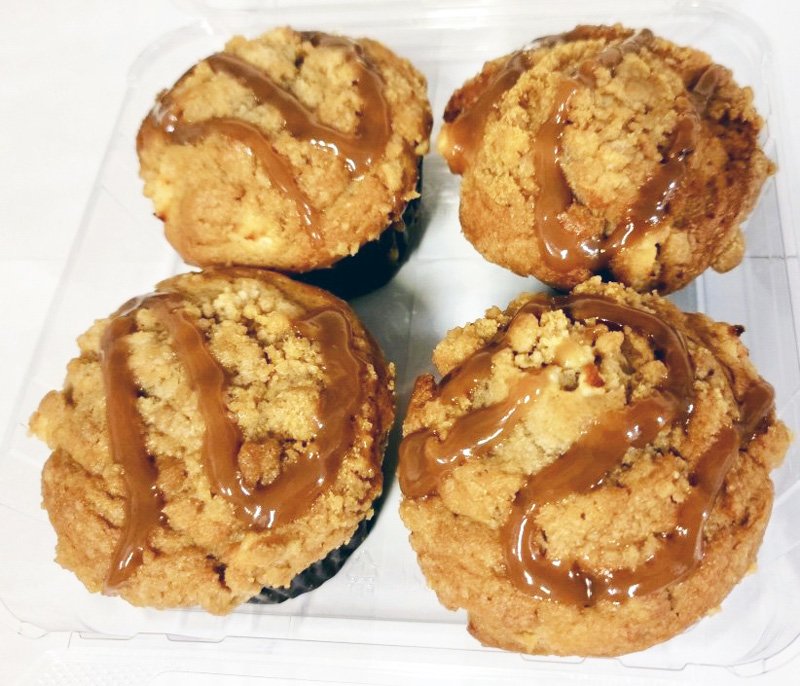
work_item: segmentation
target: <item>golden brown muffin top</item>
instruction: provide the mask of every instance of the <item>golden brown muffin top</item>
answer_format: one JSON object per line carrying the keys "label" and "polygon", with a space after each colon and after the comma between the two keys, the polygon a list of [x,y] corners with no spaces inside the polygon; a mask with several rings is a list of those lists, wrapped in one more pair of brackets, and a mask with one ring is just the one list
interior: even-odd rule
{"label": "golden brown muffin top", "polygon": [[145,187],[165,225],[168,239],[186,260],[200,265],[237,263],[300,271],[327,266],[375,238],[401,215],[406,203],[417,196],[418,158],[427,151],[431,120],[424,76],[378,42],[281,28],[251,40],[235,36],[222,51],[197,64],[160,98],[138,133],[138,148]]}
{"label": "golden brown muffin top", "polygon": [[522,274],[531,274],[557,288],[570,288],[596,273],[609,272],[613,278],[642,291],[654,288],[667,292],[683,286],[710,265],[723,272],[740,262],[744,244],[738,227],[753,207],[762,183],[774,169],[757,144],[762,121],[753,107],[751,89],[737,87],[729,70],[713,63],[707,54],[671,43],[646,30],[635,32],[622,27],[584,26],[564,34],[535,41],[525,49],[493,61],[450,98],[438,146],[456,172],[463,173],[461,220],[466,235],[487,258]]}
{"label": "golden brown muffin top", "polygon": [[371,515],[371,503],[380,492],[382,452],[393,415],[393,368],[346,304],[323,291],[262,270],[236,268],[181,275],[160,283],[155,293],[129,302],[110,318],[100,320],[78,340],[82,354],[69,363],[64,390],[48,393],[31,420],[31,429],[54,450],[43,472],[44,504],[58,535],[57,561],[75,572],[90,590],[117,593],[134,604],[158,607],[200,605],[212,612],[226,612],[267,586],[287,585],[296,574],[348,540],[362,519]]}
{"label": "golden brown muffin top", "polygon": [[[521,296],[504,311],[491,308],[483,319],[450,332],[434,351],[434,363],[444,377],[438,385],[430,375],[418,378],[405,422],[398,477],[405,496],[401,511],[429,582],[448,606],[466,607],[471,613],[471,627],[484,641],[530,652],[609,654],[631,651],[655,641],[645,628],[639,636],[613,636],[613,622],[602,628],[612,614],[649,622],[646,613],[698,572],[718,535],[741,522],[750,502],[764,524],[771,499],[768,471],[781,460],[789,441],[788,429],[774,417],[771,389],[755,372],[738,337],[740,330],[699,315],[685,315],[656,295],[641,296],[618,284],[603,285],[595,278],[554,304],[537,296]],[[563,638],[536,619],[549,613],[559,615]],[[443,530],[459,527],[454,546],[440,539]],[[598,636],[580,638],[582,620],[586,632],[604,628]],[[505,638],[482,626],[508,626]],[[704,615],[716,602],[682,619]],[[551,636],[547,645],[538,645],[545,629]],[[513,605],[515,619],[502,615]],[[755,531],[756,546],[764,527]]]}

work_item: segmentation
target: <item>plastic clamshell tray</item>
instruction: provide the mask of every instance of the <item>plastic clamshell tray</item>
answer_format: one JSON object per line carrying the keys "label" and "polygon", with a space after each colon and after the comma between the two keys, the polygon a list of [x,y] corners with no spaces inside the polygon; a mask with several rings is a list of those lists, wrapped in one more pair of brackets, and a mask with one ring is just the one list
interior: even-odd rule
{"label": "plastic clamshell tray", "polygon": [[[738,81],[754,88],[757,106],[767,123],[763,142],[768,155],[781,166],[779,119],[768,40],[744,19],[716,6],[681,2],[635,3],[570,3],[569,9],[543,8],[537,3],[487,2],[389,2],[355,5],[303,3],[248,12],[239,7],[203,6],[203,20],[162,38],[143,53],[130,72],[128,93],[49,317],[0,456],[0,536],[10,561],[0,567],[0,599],[24,631],[36,632],[66,631],[111,638],[156,634],[202,641],[265,639],[289,652],[318,642],[360,646],[360,655],[393,662],[419,660],[428,664],[470,666],[486,675],[522,676],[542,668],[567,675],[653,673],[646,670],[682,670],[685,666],[726,667],[740,673],[762,672],[800,651],[800,594],[791,592],[800,582],[800,462],[797,443],[774,475],[777,499],[756,570],[738,585],[716,613],[664,644],[613,660],[534,658],[483,648],[467,634],[465,614],[446,611],[426,585],[397,512],[399,493],[392,477],[396,461],[397,426],[386,458],[386,494],[373,532],[336,577],[315,591],[277,606],[243,605],[228,617],[215,617],[198,610],[162,611],[135,608],[118,599],[89,594],[73,575],[52,562],[55,537],[40,503],[39,474],[49,451],[26,433],[27,419],[44,393],[61,385],[66,363],[76,352],[75,338],[94,320],[171,274],[188,269],[173,252],[141,191],[134,142],[138,126],[159,90],[169,85],[194,62],[215,51],[233,34],[255,35],[277,24],[376,38],[410,60],[427,75],[435,123],[434,141],[448,96],[486,60],[507,53],[535,37],[565,30],[579,23],[621,23],[652,28],[659,35],[709,51],[715,60],[732,68]],[[544,289],[536,280],[518,277],[485,261],[460,234],[458,219],[459,179],[450,174],[442,158],[433,151],[424,159],[423,240],[390,285],[353,303],[398,369],[398,405],[402,416],[414,377],[430,368],[430,350],[448,329],[479,317],[489,305],[504,305],[519,292]],[[790,285],[797,269],[794,229],[788,207],[788,182],[781,173],[769,181],[747,226],[747,254],[741,266],[723,275],[708,272],[673,298],[679,306],[747,327],[744,339],[760,372],[776,387],[778,413],[797,433],[800,426],[800,365]]]}

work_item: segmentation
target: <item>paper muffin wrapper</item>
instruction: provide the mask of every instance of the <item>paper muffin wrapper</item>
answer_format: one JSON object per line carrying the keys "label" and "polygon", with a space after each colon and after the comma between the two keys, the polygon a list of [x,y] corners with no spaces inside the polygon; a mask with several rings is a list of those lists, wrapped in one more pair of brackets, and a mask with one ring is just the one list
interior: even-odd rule
{"label": "paper muffin wrapper", "polygon": [[[291,274],[295,279],[324,289],[343,299],[347,300],[372,292],[389,282],[409,256],[413,237],[419,226],[421,197],[417,197],[407,203],[400,219],[393,222],[374,240],[366,243],[353,255],[345,257],[329,268],[314,270],[300,274]],[[417,191],[421,191],[422,177],[422,168],[420,164],[417,186]]]}
{"label": "paper muffin wrapper", "polygon": [[362,520],[350,540],[340,547],[330,552],[325,558],[314,563],[294,577],[288,587],[265,587],[255,596],[249,599],[247,603],[258,604],[278,604],[307,592],[314,590],[337,574],[350,556],[365,540],[372,526],[375,516],[368,519]]}

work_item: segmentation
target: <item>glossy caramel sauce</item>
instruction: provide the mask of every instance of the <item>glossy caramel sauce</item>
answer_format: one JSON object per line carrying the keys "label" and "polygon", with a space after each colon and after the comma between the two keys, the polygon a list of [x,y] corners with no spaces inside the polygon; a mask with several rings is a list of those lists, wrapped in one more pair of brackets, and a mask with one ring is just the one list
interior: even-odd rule
{"label": "glossy caramel sauce", "polygon": [[439,145],[439,150],[445,158],[452,173],[462,174],[473,161],[477,145],[481,138],[488,119],[497,108],[503,95],[515,85],[521,75],[532,67],[530,53],[538,48],[551,47],[562,43],[591,38],[591,27],[580,26],[567,32],[539,37],[531,41],[513,54],[490,76],[485,85],[469,103],[464,105],[460,103],[451,108],[450,103],[444,114],[445,125]]}
{"label": "glossy caramel sauce", "polygon": [[[762,378],[749,379],[743,391],[738,388],[737,379],[731,367],[718,357],[717,359],[721,366],[738,406],[739,414],[737,425],[744,445],[768,428],[768,421],[774,408],[774,388]],[[704,316],[691,312],[688,317],[694,324],[695,333],[703,344],[710,350],[715,350],[718,344],[718,340],[715,335],[706,329],[707,321]],[[736,336],[740,336],[744,331],[744,327],[738,326],[731,327]]]}
{"label": "glossy caramel sauce", "polygon": [[[722,484],[739,451],[769,418],[774,406],[772,388],[762,380],[753,382],[739,400],[740,418],[736,425],[722,428],[695,462],[690,496],[679,506],[675,527],[661,535],[662,542],[657,552],[636,569],[609,569],[589,573],[576,561],[548,559],[536,517],[545,504],[559,501],[574,493],[584,493],[602,487],[610,472],[620,464],[629,448],[645,448],[664,430],[687,428],[694,406],[694,370],[683,336],[658,316],[599,296],[579,295],[553,298],[548,304],[540,299],[525,304],[511,321],[525,314],[540,315],[558,307],[575,320],[605,324],[610,330],[627,327],[647,337],[667,369],[667,376],[652,394],[605,415],[589,426],[563,455],[530,477],[517,493],[509,516],[500,533],[509,581],[532,597],[588,606],[602,599],[617,602],[664,588],[691,573],[703,557],[702,531]],[[443,438],[431,430],[422,429],[405,437],[400,445],[399,480],[405,497],[416,498],[436,495],[440,483],[455,467],[483,456],[502,444],[503,440],[547,388],[558,383],[558,367],[547,367],[522,373],[504,400],[459,416]],[[437,397],[448,404],[467,396],[491,376],[493,355],[508,347],[505,330],[441,381]],[[574,355],[574,349],[560,349],[555,354]]]}
{"label": "glossy caramel sauce", "polygon": [[129,353],[126,338],[136,331],[136,312],[142,300],[137,299],[125,304],[116,314],[109,324],[101,340],[101,363],[104,387],[106,391],[106,415],[108,427],[109,450],[115,462],[120,465],[128,496],[125,502],[125,523],[104,583],[104,593],[111,594],[141,565],[149,534],[161,521],[163,498],[157,486],[157,470],[146,447],[144,425],[137,407],[139,389],[127,365]]}
{"label": "glossy caramel sauce", "polygon": [[565,177],[560,163],[562,147],[561,140],[566,123],[569,101],[581,86],[580,82],[571,78],[565,78],[556,86],[555,103],[550,115],[540,127],[533,139],[533,163],[538,189],[534,206],[534,222],[544,261],[551,266],[555,265],[559,271],[569,271],[576,268],[593,268],[599,261],[601,246],[599,241],[587,242],[564,226],[563,215],[574,202],[574,195]]}
{"label": "glossy caramel sauce", "polygon": [[462,175],[474,158],[476,142],[480,140],[487,120],[492,111],[496,109],[503,94],[513,87],[519,78],[529,67],[526,54],[523,50],[514,54],[497,71],[489,80],[485,88],[470,105],[464,108],[450,121],[446,112],[445,121],[449,124],[446,128],[446,145],[443,152],[451,172]]}
{"label": "glossy caramel sauce", "polygon": [[[485,453],[500,443],[502,438],[524,415],[524,409],[538,399],[547,384],[557,383],[557,377],[540,369],[523,372],[503,402],[475,410],[456,420],[443,440],[434,431],[422,430],[409,435],[401,442],[398,474],[402,490],[409,497],[420,497],[434,493],[444,474],[470,459]],[[539,317],[546,311],[561,308],[574,319],[584,321],[592,318],[612,328],[627,325],[648,336],[663,354],[665,362],[674,371],[664,385],[664,393],[674,399],[675,415],[688,416],[692,410],[691,402],[693,371],[683,338],[654,315],[599,296],[584,295],[559,297],[545,302],[539,299],[528,302],[516,313],[509,326],[518,318],[530,313]],[[506,334],[502,333],[499,338],[475,353],[441,381],[437,397],[450,404],[460,397],[469,396],[476,387],[490,377],[494,356],[507,348]]]}
{"label": "glossy caramel sauce", "polygon": [[227,405],[228,376],[209,350],[203,331],[186,311],[183,296],[169,292],[153,294],[133,301],[113,316],[103,336],[101,362],[107,403],[110,449],[113,460],[121,466],[127,491],[125,522],[104,588],[110,594],[139,567],[150,534],[161,520],[162,499],[157,486],[158,472],[146,445],[142,421],[136,405],[139,391],[128,367],[127,337],[136,331],[136,311],[148,308],[169,336],[177,357],[194,392],[205,427],[202,445],[202,461],[212,492],[230,502],[238,518],[254,529],[271,529],[290,522],[308,510],[317,498],[332,485],[344,455],[355,439],[355,420],[363,401],[364,374],[369,361],[354,345],[354,337],[344,305],[333,304],[313,310],[293,322],[294,333],[319,345],[325,380],[314,419],[315,434],[304,453],[294,462],[284,466],[279,476],[269,484],[248,485],[239,469],[238,456],[245,440]]}
{"label": "glossy caramel sauce", "polygon": [[691,114],[679,121],[664,161],[644,183],[634,201],[624,214],[624,219],[609,236],[582,237],[564,223],[564,215],[577,200],[561,169],[561,139],[567,123],[570,100],[580,88],[594,88],[597,68],[613,69],[622,62],[625,55],[645,49],[653,39],[652,32],[644,30],[617,44],[609,46],[594,57],[583,61],[577,69],[574,77],[564,77],[557,86],[551,114],[534,135],[533,159],[538,188],[534,201],[535,228],[544,261],[553,270],[563,274],[577,269],[597,272],[605,268],[615,254],[659,224],[666,214],[670,201],[679,187],[686,170],[686,157],[693,151],[695,143],[695,117]]}
{"label": "glossy caramel sauce", "polygon": [[[470,103],[445,112],[445,139],[440,149],[453,173],[462,174],[474,159],[475,149],[482,136],[487,121],[492,112],[496,110],[503,95],[515,85],[521,75],[532,66],[530,52],[543,47],[552,47],[560,43],[586,39],[593,36],[585,31],[586,27],[578,27],[572,31],[538,38],[512,54],[487,81],[484,87]],[[596,56],[579,65],[575,76],[582,85],[594,86],[594,71],[599,65],[610,69],[619,64],[625,54],[643,49],[653,38],[653,33],[646,29],[617,44],[609,46]],[[563,107],[559,104],[555,110]]]}
{"label": "glossy caramel sauce", "polygon": [[[544,389],[558,382],[554,367],[545,372],[531,371],[523,373],[521,378],[511,387],[504,401],[472,411],[456,420],[444,439],[429,431],[415,432],[401,442],[398,477],[402,491],[408,497],[420,497],[434,494],[441,480],[455,468],[474,458],[481,456],[502,443],[509,433],[524,417],[527,409],[538,400]],[[491,361],[485,358],[484,362],[490,370]]]}
{"label": "glossy caramel sauce", "polygon": [[303,223],[312,239],[316,241],[322,240],[317,228],[320,218],[320,214],[300,187],[289,164],[274,148],[272,144],[256,126],[245,121],[231,118],[215,118],[195,123],[180,122],[174,114],[168,113],[162,121],[162,125],[169,135],[172,142],[179,145],[194,144],[213,133],[219,133],[240,142],[257,157],[272,183],[279,192],[293,201]]}
{"label": "glossy caramel sauce", "polygon": [[[691,107],[680,116],[661,163],[645,181],[631,204],[623,213],[623,220],[606,235],[582,236],[565,222],[566,212],[578,202],[561,168],[562,136],[567,125],[571,98],[580,90],[595,88],[597,69],[615,70],[627,54],[638,52],[648,47],[654,39],[652,32],[645,29],[620,42],[608,46],[598,54],[580,63],[572,76],[564,76],[556,86],[551,111],[532,137],[532,160],[538,189],[532,197],[534,208],[534,231],[539,242],[542,258],[549,268],[559,273],[583,270],[596,273],[606,268],[617,253],[634,244],[663,222],[669,211],[670,203],[682,187],[687,171],[688,159],[696,147],[701,115],[724,75],[725,69],[712,64],[700,76],[691,91]],[[503,95],[530,66],[525,51],[513,54],[472,103],[446,121],[442,150],[453,173],[463,173],[472,161],[488,117],[497,107]],[[533,43],[530,49],[557,43],[564,34]]]}
{"label": "glossy caramel sauce", "polygon": [[[289,90],[272,79],[267,72],[230,53],[217,53],[204,60],[214,72],[227,74],[247,87],[258,105],[267,104],[277,109],[283,118],[285,129],[295,138],[342,159],[353,180],[358,181],[382,155],[391,134],[389,108],[383,94],[384,83],[381,74],[360,45],[345,38],[308,31],[301,36],[315,46],[339,48],[347,51],[357,68],[355,84],[363,105],[359,113],[359,123],[355,134],[344,133],[323,123]],[[220,117],[198,122],[187,122],[183,120],[172,98],[172,91],[161,96],[142,126],[163,132],[175,145],[193,144],[216,132],[241,143],[258,159],[273,185],[285,196],[293,200],[302,221],[313,240],[322,240],[318,230],[320,215],[298,183],[289,160],[276,151],[268,137],[255,124],[233,117]]]}
{"label": "glossy caramel sauce", "polygon": [[763,379],[759,378],[749,384],[744,393],[736,396],[740,414],[737,426],[742,438],[743,443],[746,444],[765,430],[768,421],[774,409],[774,388]]}
{"label": "glossy caramel sauce", "polygon": [[355,135],[344,133],[319,121],[292,93],[272,80],[266,72],[230,53],[218,53],[205,60],[215,72],[223,72],[235,78],[250,89],[258,105],[266,103],[276,108],[282,115],[286,129],[293,137],[342,158],[351,174],[356,178],[362,177],[367,169],[381,156],[391,133],[388,108],[383,97],[383,80],[378,72],[370,68],[360,47],[343,39],[335,41],[332,36],[328,41],[319,40],[316,44],[351,49],[359,69],[358,80],[359,94],[366,105],[359,118],[358,130]]}
{"label": "glossy caramel sauce", "polygon": [[541,533],[534,520],[543,504],[560,501],[572,493],[583,493],[600,487],[611,470],[618,466],[629,447],[643,448],[655,439],[662,429],[671,424],[675,415],[674,402],[659,393],[604,416],[594,424],[558,459],[531,477],[517,494],[509,518],[501,531],[508,576],[513,584],[534,597],[549,598],[564,602],[580,603],[597,596],[597,581],[574,562],[548,558],[540,548]]}
{"label": "glossy caramel sauce", "polygon": [[626,217],[607,240],[604,249],[605,255],[613,255],[638,237],[646,234],[648,230],[659,225],[668,213],[669,204],[682,184],[687,170],[687,158],[695,148],[699,124],[696,115],[690,114],[679,120],[673,135],[672,141],[662,162],[641,187],[637,198],[627,211]]}

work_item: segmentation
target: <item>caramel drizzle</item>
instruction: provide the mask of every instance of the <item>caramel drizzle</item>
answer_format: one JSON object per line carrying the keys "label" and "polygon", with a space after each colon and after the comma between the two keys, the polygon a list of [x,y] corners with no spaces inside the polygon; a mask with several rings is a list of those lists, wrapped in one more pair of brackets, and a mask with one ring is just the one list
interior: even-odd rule
{"label": "caramel drizzle", "polygon": [[[525,411],[533,405],[548,385],[552,385],[551,370],[527,370],[510,389],[506,399],[493,405],[474,410],[455,421],[444,440],[431,430],[420,430],[405,437],[401,443],[398,475],[401,488],[407,497],[422,497],[434,494],[441,480],[454,469],[469,460],[483,455],[501,443],[510,430],[525,416]],[[677,332],[649,313],[622,305],[598,296],[584,295],[556,298],[549,301],[535,300],[527,302],[515,315],[509,327],[520,317],[531,314],[538,317],[555,307],[564,309],[574,318],[584,320],[592,318],[613,328],[626,324],[642,330],[664,352],[665,360],[675,371],[665,386],[665,393],[674,398],[675,412],[687,417],[691,412],[691,394],[693,372],[683,340]],[[474,354],[441,381],[438,391],[439,397],[445,404],[471,394],[477,386],[490,376],[495,355],[510,347],[505,334]]]}
{"label": "caramel drizzle", "polygon": [[768,420],[774,409],[774,388],[763,379],[759,378],[755,381],[751,381],[742,395],[734,393],[739,409],[740,416],[737,426],[744,446],[766,429]]}
{"label": "caramel drizzle", "polygon": [[[768,425],[768,420],[774,408],[774,388],[766,381],[760,377],[755,380],[748,379],[748,383],[743,392],[737,389],[736,377],[731,367],[722,360],[718,358],[731,390],[738,405],[739,411],[739,416],[737,424],[742,440],[745,445],[766,429]],[[717,339],[706,331],[704,317],[698,314],[692,313],[687,315],[690,321],[696,321],[695,328],[696,333],[703,344],[712,351],[717,348]],[[734,325],[733,329],[738,337],[744,332],[744,327]]]}
{"label": "caramel drizzle", "polygon": [[[693,410],[693,369],[683,336],[656,316],[597,296],[565,296],[546,302],[536,300],[526,303],[510,322],[526,313],[539,317],[552,308],[563,308],[574,320],[594,319],[612,329],[627,326],[648,337],[668,368],[667,377],[651,396],[633,402],[592,424],[560,458],[529,478],[516,495],[510,515],[501,532],[507,576],[516,587],[537,598],[589,605],[606,598],[615,602],[653,592],[686,577],[703,557],[702,530],[725,478],[738,453],[774,409],[772,388],[762,380],[753,383],[739,400],[741,418],[735,427],[723,427],[697,462],[692,476],[693,490],[677,511],[677,525],[663,535],[660,549],[637,569],[613,569],[589,574],[577,562],[546,558],[535,519],[543,505],[561,500],[573,493],[585,493],[600,487],[631,447],[644,448],[666,428],[688,424]],[[399,481],[405,497],[425,497],[437,493],[440,482],[456,467],[495,449],[552,381],[545,378],[554,368],[525,372],[503,401],[458,418],[443,441],[432,431],[423,429],[407,436],[400,445]],[[491,374],[492,357],[509,346],[504,335],[473,355],[440,383],[439,399],[452,403],[458,396],[468,395]]]}
{"label": "caramel drizzle", "polygon": [[320,214],[300,187],[288,163],[275,149],[271,143],[256,126],[245,121],[231,118],[213,118],[202,122],[190,123],[181,122],[174,113],[168,110],[162,121],[162,128],[169,136],[172,142],[179,145],[193,144],[200,141],[213,133],[218,133],[240,142],[259,159],[271,182],[283,195],[292,199],[303,223],[313,241],[321,241],[321,236],[316,228],[320,220]]}
{"label": "caramel drizzle", "polygon": [[[489,79],[485,87],[473,101],[459,108],[447,109],[444,115],[446,134],[446,144],[443,152],[452,173],[462,174],[474,159],[476,143],[481,137],[491,113],[496,111],[502,96],[515,85],[521,75],[531,67],[529,53],[541,47],[551,47],[561,43],[591,38],[583,26],[571,31],[535,39],[510,56]],[[594,85],[593,70],[600,66],[611,68],[620,63],[625,53],[637,51],[653,38],[653,33],[646,29],[617,45],[608,47],[596,57],[579,66],[580,81],[586,85]]]}
{"label": "caramel drizzle", "polygon": [[[358,180],[383,152],[391,131],[387,107],[367,106],[361,114],[356,134],[346,134],[324,124],[289,91],[274,82],[266,73],[232,54],[218,53],[206,59],[209,66],[216,72],[224,72],[240,81],[251,90],[258,104],[268,103],[278,109],[284,119],[286,128],[294,138],[301,140],[344,159],[347,169]],[[382,92],[384,84],[380,74],[371,67],[359,45],[342,38],[314,33],[315,38],[306,38],[317,45],[351,49],[360,68],[357,79],[362,100],[367,103],[384,103]]]}
{"label": "caramel drizzle", "polygon": [[112,562],[104,583],[104,592],[110,594],[134,572],[142,562],[149,532],[162,521],[163,497],[157,486],[157,469],[146,447],[144,424],[137,407],[139,389],[127,365],[129,353],[126,338],[136,331],[135,313],[142,300],[133,300],[122,307],[109,324],[101,339],[101,365],[106,398],[106,413],[109,436],[109,449],[115,462],[121,466],[123,479],[128,496],[125,502],[125,524],[113,555]]}
{"label": "caramel drizzle", "polygon": [[[507,436],[525,416],[528,409],[537,401],[544,390],[553,383],[552,374],[527,371],[509,390],[507,398],[502,402],[475,410],[455,421],[445,439],[441,439],[432,431],[418,431],[405,438],[401,443],[398,475],[401,489],[407,497],[422,497],[434,494],[443,478],[451,473],[454,469],[470,460],[483,455],[503,442]],[[484,375],[488,375],[491,365],[491,356],[485,356],[477,364],[485,369]]]}
{"label": "caramel drizzle", "polygon": [[[586,493],[602,485],[609,471],[618,463],[629,447],[644,448],[670,421],[670,406],[657,396],[629,406],[624,412],[613,415],[610,429],[598,423],[588,431],[557,461],[530,478],[518,495],[502,534],[506,542],[505,555],[509,578],[516,587],[534,597],[590,606],[600,600],[619,601],[655,592],[686,577],[699,564],[703,554],[702,536],[703,528],[726,476],[737,455],[740,444],[736,430],[727,426],[721,429],[710,446],[700,457],[693,473],[693,491],[678,509],[676,525],[668,532],[661,535],[662,543],[658,550],[638,568],[605,570],[595,574],[584,571],[576,561],[548,560],[540,542],[541,531],[533,521],[542,505],[560,500],[572,493]],[[636,427],[635,439],[631,439],[632,427]]]}
{"label": "caramel drizzle", "polygon": [[[581,63],[572,77],[564,77],[557,85],[552,110],[533,137],[533,163],[538,189],[534,197],[534,227],[545,263],[558,274],[582,269],[594,273],[606,268],[617,253],[636,242],[660,225],[669,212],[669,205],[683,184],[687,172],[688,158],[696,147],[699,124],[699,113],[705,110],[724,73],[721,67],[712,64],[700,77],[692,90],[694,107],[679,119],[662,162],[651,176],[647,178],[618,226],[607,236],[582,237],[564,223],[565,214],[577,200],[563,173],[561,166],[563,134],[567,124],[571,98],[582,88],[595,88],[597,68],[615,69],[626,55],[646,48],[655,36],[646,29],[617,44],[608,46],[596,56]],[[500,99],[526,69],[523,53],[515,53],[471,106],[463,109],[448,126],[447,136],[450,146],[445,153],[453,173],[463,173],[474,158],[474,144],[480,137],[490,113],[497,107]]]}
{"label": "caramel drizzle", "polygon": [[678,123],[663,164],[646,180],[622,221],[608,237],[582,238],[564,223],[564,213],[577,201],[561,169],[562,142],[571,98],[583,87],[594,88],[597,68],[615,69],[622,61],[624,56],[644,49],[653,39],[653,33],[645,29],[618,44],[609,46],[596,56],[580,64],[574,78],[564,78],[557,86],[554,106],[548,118],[534,135],[534,168],[539,188],[534,205],[535,226],[544,259],[550,268],[561,273],[578,269],[596,272],[606,267],[615,254],[660,224],[686,172],[686,159],[696,145],[696,113],[690,113]]}
{"label": "caramel drizzle", "polygon": [[562,80],[557,87],[555,97],[556,104],[548,118],[539,128],[533,140],[533,163],[539,192],[534,207],[534,218],[545,261],[549,264],[564,264],[565,269],[596,259],[598,248],[577,241],[573,233],[565,231],[560,215],[574,202],[574,196],[561,168],[562,136],[567,120],[566,116],[570,100],[580,87],[579,81],[570,78]]}
{"label": "caramel drizzle", "polygon": [[474,160],[476,142],[480,140],[490,115],[497,110],[502,96],[515,85],[522,74],[530,68],[530,52],[542,47],[551,47],[561,43],[579,40],[587,38],[586,27],[579,26],[568,32],[540,37],[530,42],[510,56],[489,79],[485,87],[472,102],[464,106],[451,109],[449,105],[444,114],[446,137],[443,154],[452,173],[463,174],[466,169]]}
{"label": "caramel drizzle", "polygon": [[[579,438],[561,457],[528,479],[516,496],[511,514],[502,531],[508,576],[513,584],[534,597],[581,603],[598,595],[598,579],[583,571],[577,563],[568,564],[561,560],[548,560],[540,545],[541,530],[535,525],[535,518],[542,505],[559,501],[573,493],[583,493],[602,486],[609,472],[620,462],[629,447],[642,448],[654,440],[661,430],[673,422],[674,404],[663,395],[656,394],[603,417]],[[613,582],[617,576],[610,572],[608,579]]]}
{"label": "caramel drizzle", "polygon": [[608,259],[635,239],[642,236],[660,224],[669,211],[669,204],[682,184],[687,171],[687,159],[696,146],[698,124],[696,116],[688,115],[679,121],[673,134],[673,139],[663,162],[642,186],[636,199],[628,211],[626,218],[609,237],[601,250],[594,268],[604,267]]}
{"label": "caramel drizzle", "polygon": [[445,120],[448,124],[447,131],[447,139],[448,147],[445,156],[451,172],[457,174],[463,174],[467,167],[473,162],[475,153],[475,141],[480,139],[491,112],[496,110],[502,95],[513,87],[521,75],[529,68],[525,51],[519,51],[514,53],[489,81],[485,89],[478,96],[475,101],[448,120],[449,113],[445,113]]}
{"label": "caramel drizzle", "polygon": [[580,79],[588,85],[593,86],[595,82],[595,71],[599,66],[611,70],[620,65],[626,54],[635,54],[648,47],[654,39],[654,34],[648,29],[642,29],[619,43],[608,46],[596,56],[586,61],[579,66]]}
{"label": "caramel drizzle", "polygon": [[[268,73],[230,53],[216,53],[205,60],[215,73],[226,73],[250,89],[257,104],[267,103],[276,108],[283,117],[286,130],[295,138],[343,159],[346,167],[354,181],[358,181],[382,154],[391,134],[391,126],[388,105],[383,95],[384,80],[360,45],[345,38],[314,32],[304,32],[301,37],[316,46],[342,48],[351,54],[358,69],[356,80],[358,91],[364,105],[355,134],[343,133],[323,123],[291,92],[271,78]],[[297,182],[289,161],[277,152],[271,142],[257,126],[236,118],[213,118],[199,122],[185,122],[176,113],[170,93],[163,95],[144,123],[160,130],[178,145],[194,143],[213,133],[219,133],[242,143],[258,158],[274,186],[296,204],[300,216],[314,240],[322,240],[316,228],[320,220],[320,211],[315,208]]]}
{"label": "caramel drizzle", "polygon": [[106,593],[112,592],[140,566],[150,532],[162,519],[162,498],[157,486],[158,472],[146,447],[141,418],[136,407],[138,389],[128,367],[126,337],[136,331],[135,312],[142,307],[150,310],[170,336],[177,356],[198,399],[198,408],[205,425],[201,456],[212,491],[227,500],[242,521],[256,529],[270,529],[286,524],[300,516],[333,483],[345,452],[355,439],[354,419],[363,401],[362,379],[367,360],[353,345],[353,332],[342,306],[321,307],[292,322],[296,334],[317,342],[321,350],[326,381],[314,419],[316,434],[308,449],[270,484],[247,485],[238,466],[238,455],[244,439],[234,417],[228,411],[225,399],[228,383],[226,372],[210,352],[203,333],[182,307],[183,297],[173,293],[159,293],[141,298],[112,319],[103,337],[102,368],[106,393],[111,455],[122,467],[128,493],[124,529],[105,584]]}

